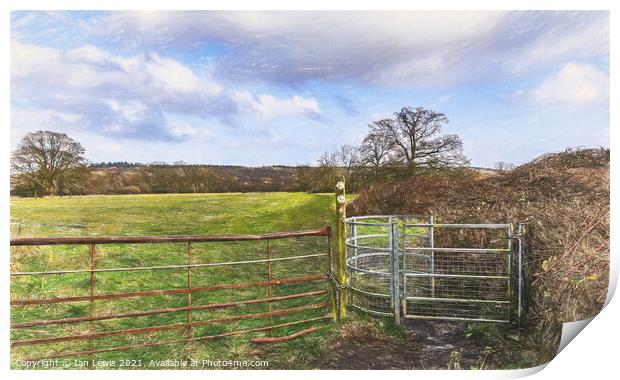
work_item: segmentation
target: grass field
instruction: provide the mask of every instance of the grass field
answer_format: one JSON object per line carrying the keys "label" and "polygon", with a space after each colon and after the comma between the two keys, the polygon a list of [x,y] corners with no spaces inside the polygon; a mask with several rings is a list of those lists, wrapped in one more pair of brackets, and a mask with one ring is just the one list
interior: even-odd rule
{"label": "grass field", "polygon": [[[228,193],[224,194],[187,194],[53,197],[40,199],[16,198],[11,199],[11,237],[31,237],[149,235],[200,235],[251,234],[319,228],[334,224],[333,195],[296,193]],[[325,352],[324,341],[333,331],[333,324],[318,332],[293,341],[265,346],[250,344],[249,339],[255,336],[267,336],[267,332],[193,343],[158,346],[95,355],[94,359],[119,362],[124,359],[140,360],[144,370],[152,360],[181,359],[241,360],[270,358],[270,368],[311,368]],[[97,268],[187,264],[187,243],[97,245]],[[90,264],[88,246],[13,247],[11,253],[11,272],[23,272],[74,269],[88,269]],[[100,273],[96,274],[96,294],[187,287],[187,268],[183,269]],[[11,299],[42,298],[89,295],[89,273],[77,274],[11,277]],[[193,263],[265,259],[265,242],[235,242],[231,243],[192,243]],[[266,264],[192,268],[192,286],[262,281],[266,280]],[[185,306],[189,300],[185,294],[175,294],[94,302],[94,315]],[[89,316],[89,301],[48,305],[12,306],[11,323]],[[206,325],[193,328],[193,337],[216,334],[326,315],[330,308],[323,307],[290,315]],[[184,322],[188,319],[186,311],[129,318],[94,321],[95,332],[111,331]],[[184,338],[188,332],[184,328],[166,331],[93,339],[92,348],[96,349]],[[326,239],[321,236],[271,242],[272,258],[326,252]],[[89,322],[11,330],[13,340],[25,340],[88,333]],[[13,348],[11,354],[13,360],[89,349],[87,339]],[[327,266],[326,258],[271,263],[273,279],[325,273]],[[261,287],[238,290],[226,290],[192,294],[192,305],[217,303],[266,297],[267,288]],[[260,304],[192,312],[192,321],[266,312],[269,304]],[[301,283],[273,286],[273,296],[327,289],[327,283]],[[326,294],[275,302],[271,307],[275,310],[326,301]],[[273,336],[283,336],[305,329],[307,324],[273,330]]]}

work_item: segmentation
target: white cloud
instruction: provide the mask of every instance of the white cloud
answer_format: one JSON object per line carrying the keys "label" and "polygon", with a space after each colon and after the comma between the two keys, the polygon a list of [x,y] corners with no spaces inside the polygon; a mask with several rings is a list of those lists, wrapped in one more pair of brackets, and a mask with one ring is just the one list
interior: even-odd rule
{"label": "white cloud", "polygon": [[319,103],[315,98],[311,97],[306,98],[297,95],[287,98],[279,98],[266,94],[262,94],[255,96],[248,92],[244,91],[238,91],[234,93],[234,97],[239,105],[256,113],[264,119],[270,119],[282,116],[302,116],[317,117],[320,112]]}
{"label": "white cloud", "polygon": [[298,96],[283,99],[268,95],[263,94],[258,96],[254,105],[260,114],[267,118],[271,118],[284,115],[302,115],[319,114],[319,108],[317,100],[313,98],[305,98]]}
{"label": "white cloud", "polygon": [[516,40],[517,46],[507,52],[504,62],[505,69],[513,74],[526,72],[546,64],[553,64],[562,60],[583,60],[593,57],[605,57],[609,55],[610,32],[609,18],[607,13],[588,13],[556,12],[547,14],[535,14],[529,19],[524,20],[519,24],[523,29],[537,32],[536,37],[529,40],[525,43],[520,44]]}
{"label": "white cloud", "polygon": [[18,130],[26,130],[33,125],[40,125],[44,128],[55,128],[64,125],[72,125],[80,122],[82,116],[75,113],[71,113],[59,112],[51,110],[25,109],[11,109],[11,124]]}
{"label": "white cloud", "polygon": [[164,57],[157,54],[138,55],[127,57],[112,54],[95,46],[89,45],[66,51],[13,41],[11,48],[11,78],[21,83],[27,81],[38,86],[50,85],[84,89],[108,89],[141,95],[153,101],[167,94],[173,96],[193,94],[206,98],[213,97],[221,93],[222,88],[204,72],[198,74],[188,67],[173,59]]}
{"label": "white cloud", "polygon": [[[355,38],[366,38],[365,43],[350,47],[357,50],[367,44],[376,45],[384,43],[389,40],[398,45],[429,45],[466,40],[484,34],[503,18],[503,12],[491,11],[482,12],[474,11],[421,11],[329,12],[219,12],[214,15],[230,24],[243,33],[260,34],[262,38],[282,36],[283,32],[293,33],[295,39],[312,38],[323,39],[330,37],[333,43],[317,44],[314,49],[335,51],[337,45]],[[185,14],[184,17],[204,17],[204,14]]]}
{"label": "white cloud", "polygon": [[609,12],[537,11],[510,12],[496,11],[305,11],[255,12],[172,11],[168,12],[114,12],[89,24],[84,33],[106,37],[120,43],[157,48],[177,47],[192,50],[213,42],[226,44],[227,52],[217,67],[219,73],[235,79],[265,79],[276,82],[297,84],[304,81],[319,78],[327,80],[354,79],[377,83],[438,86],[536,70],[545,65],[556,65],[563,61],[607,56],[609,52]]}
{"label": "white cloud", "polygon": [[125,137],[155,139],[178,139],[186,129],[171,125],[166,118],[167,112],[198,116],[204,119],[215,118],[229,122],[241,111],[252,113],[266,119],[294,115],[316,117],[319,111],[317,99],[298,96],[280,98],[267,94],[254,95],[248,91],[227,88],[215,81],[207,70],[194,69],[174,59],[153,53],[121,56],[92,45],[66,50],[45,47],[13,41],[11,47],[11,78],[13,94],[13,105],[26,104],[29,109],[38,107],[41,111],[50,110],[61,113],[73,113],[81,115],[84,128]]}
{"label": "white cloud", "polygon": [[69,50],[67,54],[67,58],[71,61],[83,61],[85,62],[94,63],[112,60],[114,59],[111,54],[95,46],[91,45],[86,45],[79,48]]}
{"label": "white cloud", "polygon": [[41,47],[33,45],[25,44],[13,40],[11,43],[11,78],[20,78],[45,68],[42,65],[57,61],[60,53],[57,49]]}
{"label": "white cloud", "polygon": [[21,43],[17,41],[11,41],[11,79],[19,83],[27,82],[36,83],[38,87],[47,86],[60,86],[83,89],[95,87],[103,83],[106,79],[93,64],[92,60],[77,59],[80,55],[84,58],[85,54],[72,54],[72,51],[65,55],[62,50],[30,44]]}
{"label": "white cloud", "polygon": [[608,100],[609,88],[609,76],[605,73],[592,65],[573,63],[568,63],[562,67],[559,71],[540,84],[534,93],[535,100],[541,103],[566,103],[572,105],[579,106],[598,101]]}
{"label": "white cloud", "polygon": [[139,101],[129,101],[122,103],[115,99],[110,99],[108,102],[111,110],[121,113],[124,119],[130,122],[134,122],[140,120],[141,116],[143,112],[147,111],[147,107]]}
{"label": "white cloud", "polygon": [[80,126],[84,120],[81,114],[61,112],[47,109],[34,109],[11,107],[10,120],[11,126],[10,131],[11,149],[14,149],[25,134],[34,130],[34,128],[44,130],[50,130],[69,133],[73,134],[74,132],[79,131]]}
{"label": "white cloud", "polygon": [[199,78],[191,69],[172,59],[160,57],[158,54],[152,54],[150,59],[145,64],[147,72],[152,76],[154,85],[172,93],[194,93],[205,94],[210,96],[219,94],[221,91],[221,87],[204,76]]}

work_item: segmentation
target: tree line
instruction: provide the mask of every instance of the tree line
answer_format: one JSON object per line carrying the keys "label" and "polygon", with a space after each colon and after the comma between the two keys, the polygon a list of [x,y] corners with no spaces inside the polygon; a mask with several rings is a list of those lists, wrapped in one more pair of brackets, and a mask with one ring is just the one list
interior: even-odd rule
{"label": "tree line", "polygon": [[303,165],[295,167],[280,166],[257,168],[217,165],[193,165],[178,161],[173,163],[155,162],[148,164],[128,162],[88,163],[84,156],[85,150],[82,145],[65,134],[51,131],[40,131],[29,133],[21,140],[11,157],[11,194],[25,196],[102,194],[189,193],[242,191],[296,191],[327,192],[332,191],[334,177],[338,174],[345,174],[348,191],[356,191],[380,181],[411,176],[423,169],[463,166],[469,163],[463,152],[462,139],[456,134],[440,134],[448,119],[444,114],[422,108],[406,107],[395,113],[393,118],[387,118],[369,123],[367,133],[359,146],[343,145],[333,152],[325,152],[314,165]]}
{"label": "tree line", "polygon": [[423,170],[442,168],[469,166],[469,161],[463,153],[462,139],[457,134],[441,134],[442,128],[449,122],[445,114],[422,108],[405,107],[394,113],[394,117],[382,119],[368,124],[367,134],[358,146],[343,145],[334,151],[324,153],[318,160],[316,168],[307,172],[308,177],[305,183],[307,191],[330,191],[333,185],[333,179],[336,174],[344,174],[348,191],[356,191],[370,186],[374,183],[394,179],[400,179],[413,176]]}

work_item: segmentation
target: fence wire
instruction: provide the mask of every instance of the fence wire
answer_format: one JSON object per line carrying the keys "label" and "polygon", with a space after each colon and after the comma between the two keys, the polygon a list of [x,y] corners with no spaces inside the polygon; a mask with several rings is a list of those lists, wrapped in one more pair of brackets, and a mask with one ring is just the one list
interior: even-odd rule
{"label": "fence wire", "polygon": [[426,220],[407,216],[365,216],[348,218],[347,262],[350,275],[351,305],[371,314],[391,316],[415,319],[433,319],[507,322],[511,320],[511,309],[514,303],[513,293],[522,291],[514,287],[513,239],[512,226],[508,224],[435,224],[431,218]]}

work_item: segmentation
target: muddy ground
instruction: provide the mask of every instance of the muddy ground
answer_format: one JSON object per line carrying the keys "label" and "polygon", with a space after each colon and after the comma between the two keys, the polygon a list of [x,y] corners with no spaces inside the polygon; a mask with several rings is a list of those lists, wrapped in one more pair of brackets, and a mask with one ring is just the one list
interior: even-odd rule
{"label": "muddy ground", "polygon": [[365,370],[388,369],[419,370],[444,369],[459,367],[463,369],[480,368],[488,369],[491,365],[492,355],[485,354],[486,345],[478,340],[465,338],[467,324],[458,322],[416,321],[406,321],[405,327],[407,332],[405,340],[396,340],[383,336],[363,334],[336,345],[333,349],[331,358],[328,362],[321,365],[321,369],[352,369]]}

